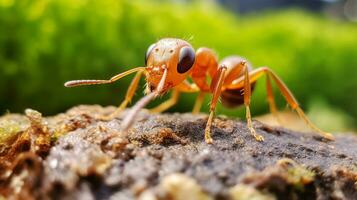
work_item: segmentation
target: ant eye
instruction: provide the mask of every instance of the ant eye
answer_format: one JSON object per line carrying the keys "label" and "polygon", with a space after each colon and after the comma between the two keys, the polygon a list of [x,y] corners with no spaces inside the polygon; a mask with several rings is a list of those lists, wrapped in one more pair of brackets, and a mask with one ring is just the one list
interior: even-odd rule
{"label": "ant eye", "polygon": [[151,52],[155,46],[157,44],[153,43],[155,44],[151,44],[147,50],[145,57],[145,65],[147,65],[147,61],[149,56]]}
{"label": "ant eye", "polygon": [[177,67],[177,71],[180,73],[184,73],[191,69],[195,61],[195,53],[192,47],[190,47],[186,46],[186,47],[181,48],[179,55],[179,61]]}

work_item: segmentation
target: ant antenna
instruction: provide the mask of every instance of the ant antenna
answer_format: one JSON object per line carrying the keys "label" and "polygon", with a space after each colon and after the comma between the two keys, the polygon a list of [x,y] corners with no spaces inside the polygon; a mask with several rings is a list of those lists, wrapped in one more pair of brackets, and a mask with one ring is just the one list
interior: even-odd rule
{"label": "ant antenna", "polygon": [[77,80],[69,81],[64,84],[65,87],[74,87],[84,85],[88,85],[103,84],[107,84],[112,83],[132,73],[140,71],[144,71],[145,69],[145,67],[137,67],[116,75],[111,78],[108,80]]}

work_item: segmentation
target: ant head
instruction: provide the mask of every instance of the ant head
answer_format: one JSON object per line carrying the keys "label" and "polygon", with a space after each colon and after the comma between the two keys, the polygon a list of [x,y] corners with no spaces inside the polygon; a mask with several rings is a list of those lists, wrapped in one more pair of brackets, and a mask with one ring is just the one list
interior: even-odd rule
{"label": "ant head", "polygon": [[152,44],[148,49],[146,54],[145,61],[147,73],[147,81],[149,86],[151,90],[155,89],[158,85],[165,70],[167,70],[167,76],[163,90],[166,91],[171,88],[183,82],[191,70],[194,64],[195,60],[195,52],[191,45],[187,42],[180,39],[166,38],[160,40],[156,43]]}

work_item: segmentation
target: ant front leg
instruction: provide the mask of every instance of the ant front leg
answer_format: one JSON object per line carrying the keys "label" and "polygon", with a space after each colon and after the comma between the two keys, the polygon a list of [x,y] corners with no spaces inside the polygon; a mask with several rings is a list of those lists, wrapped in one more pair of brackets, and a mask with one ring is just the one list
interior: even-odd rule
{"label": "ant front leg", "polygon": [[108,116],[106,116],[102,117],[102,120],[109,121],[116,117],[119,113],[123,111],[131,101],[134,95],[140,81],[141,76],[142,78],[143,71],[138,71],[140,72],[137,72],[130,85],[128,89],[124,100],[120,105],[113,113]]}
{"label": "ant front leg", "polygon": [[171,98],[166,101],[156,107],[149,110],[154,113],[159,113],[163,112],[176,104],[179,98],[181,92],[188,93],[192,93],[200,91],[196,84],[191,84],[186,80],[181,83],[173,88],[173,92]]}
{"label": "ant front leg", "polygon": [[180,92],[176,90],[173,90],[172,95],[168,100],[162,103],[156,107],[151,109],[150,108],[150,112],[156,113],[160,113],[168,109],[177,103],[178,100],[180,95]]}
{"label": "ant front leg", "polygon": [[205,139],[206,143],[211,144],[213,143],[213,140],[210,134],[211,134],[211,129],[212,123],[214,116],[215,109],[220,95],[222,90],[222,86],[224,81],[225,73],[227,69],[227,67],[223,65],[221,65],[218,70],[216,74],[213,78],[211,85],[211,87],[213,90],[213,95],[210,106],[210,112],[208,120],[206,125],[205,132]]}

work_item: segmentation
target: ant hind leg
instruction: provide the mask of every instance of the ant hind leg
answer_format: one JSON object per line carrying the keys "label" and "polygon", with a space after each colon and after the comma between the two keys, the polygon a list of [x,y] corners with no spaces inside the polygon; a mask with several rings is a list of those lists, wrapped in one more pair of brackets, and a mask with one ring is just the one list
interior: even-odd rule
{"label": "ant hind leg", "polygon": [[274,95],[271,82],[270,77],[268,74],[266,77],[266,84],[267,98],[269,106],[270,111],[273,115],[277,122],[281,125],[283,124],[280,118],[279,117],[278,112],[274,98]]}
{"label": "ant hind leg", "polygon": [[[297,101],[291,92],[281,79],[271,70],[267,67],[261,67],[249,73],[249,78],[250,83],[254,82],[255,81],[265,74],[271,77],[277,85],[281,93],[287,102],[291,107],[291,108],[297,112],[299,116],[303,119],[310,128],[314,130],[320,135],[325,138],[329,140],[334,140],[334,136],[330,133],[325,132],[321,130],[312,123],[307,117],[303,111],[299,106],[298,102]],[[227,87],[227,88],[231,89],[240,88],[245,85],[244,76],[243,78],[239,78],[233,81],[232,84]]]}

